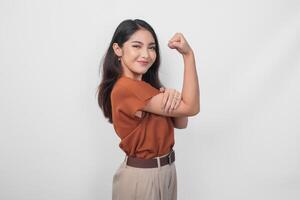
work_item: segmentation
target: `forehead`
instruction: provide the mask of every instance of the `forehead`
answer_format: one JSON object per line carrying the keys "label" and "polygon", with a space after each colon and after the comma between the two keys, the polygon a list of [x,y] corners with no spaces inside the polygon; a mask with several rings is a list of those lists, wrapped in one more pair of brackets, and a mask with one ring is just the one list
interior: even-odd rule
{"label": "forehead", "polygon": [[129,39],[128,41],[130,42],[135,41],[139,41],[145,44],[147,44],[154,43],[155,45],[155,41],[152,35],[149,31],[144,29],[139,29],[141,30],[136,31]]}

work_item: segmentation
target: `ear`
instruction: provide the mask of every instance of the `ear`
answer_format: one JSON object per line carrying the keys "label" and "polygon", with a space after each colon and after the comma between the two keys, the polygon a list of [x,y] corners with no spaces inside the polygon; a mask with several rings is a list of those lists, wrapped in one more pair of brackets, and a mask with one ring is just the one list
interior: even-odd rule
{"label": "ear", "polygon": [[115,53],[118,57],[121,57],[122,55],[122,50],[117,43],[113,43],[113,46],[112,47]]}

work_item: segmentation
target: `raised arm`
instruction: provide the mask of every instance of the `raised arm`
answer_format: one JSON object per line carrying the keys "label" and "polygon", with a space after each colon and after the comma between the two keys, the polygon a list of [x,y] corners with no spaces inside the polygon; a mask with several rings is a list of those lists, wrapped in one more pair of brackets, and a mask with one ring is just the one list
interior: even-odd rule
{"label": "raised arm", "polygon": [[177,109],[170,111],[172,112],[167,112],[161,109],[161,102],[164,94],[161,93],[153,97],[149,100],[147,104],[142,110],[145,111],[161,115],[175,117],[193,116],[200,112],[200,96],[198,79],[195,61],[194,53],[182,34],[177,32],[170,41],[168,45],[171,49],[175,49],[182,54],[184,62],[184,73],[183,77],[182,98],[180,104]]}

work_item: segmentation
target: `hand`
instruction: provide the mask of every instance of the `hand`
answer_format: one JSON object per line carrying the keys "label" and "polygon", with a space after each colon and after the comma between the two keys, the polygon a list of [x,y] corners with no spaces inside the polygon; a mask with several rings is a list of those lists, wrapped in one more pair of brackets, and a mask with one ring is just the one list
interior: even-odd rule
{"label": "hand", "polygon": [[171,112],[175,109],[177,109],[180,104],[181,100],[181,93],[175,90],[170,88],[171,89],[161,87],[160,90],[160,92],[163,92],[163,98],[161,106],[161,109],[164,109],[165,112]]}
{"label": "hand", "polygon": [[192,50],[190,46],[184,37],[182,33],[177,33],[170,39],[168,44],[169,48],[174,49],[175,49],[183,55],[191,54]]}

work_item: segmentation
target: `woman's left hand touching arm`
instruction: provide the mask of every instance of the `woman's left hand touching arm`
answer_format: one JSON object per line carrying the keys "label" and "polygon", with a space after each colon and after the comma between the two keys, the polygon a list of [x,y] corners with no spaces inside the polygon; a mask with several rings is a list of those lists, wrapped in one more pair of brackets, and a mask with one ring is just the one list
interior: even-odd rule
{"label": "woman's left hand touching arm", "polygon": [[[181,93],[177,91],[174,89],[165,88],[161,87],[160,90],[160,92],[164,92],[163,97],[161,108],[165,110],[167,112],[171,112],[176,109],[180,105],[181,97]],[[171,117],[174,127],[178,129],[182,129],[187,127],[188,121],[188,117]]]}

